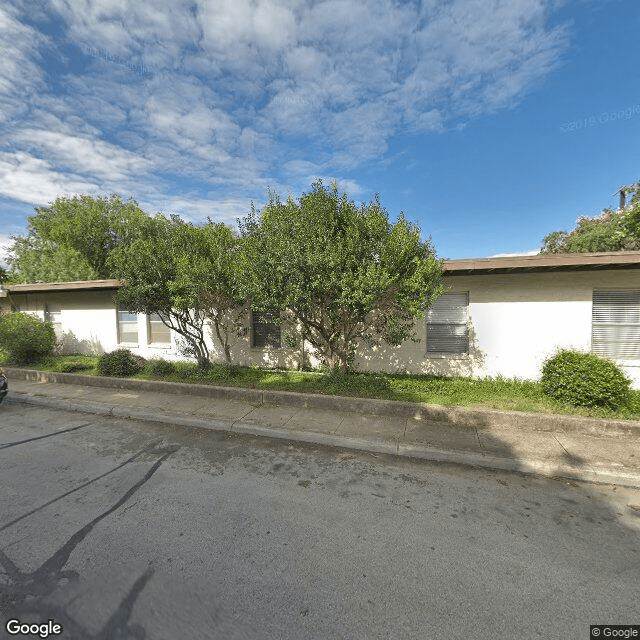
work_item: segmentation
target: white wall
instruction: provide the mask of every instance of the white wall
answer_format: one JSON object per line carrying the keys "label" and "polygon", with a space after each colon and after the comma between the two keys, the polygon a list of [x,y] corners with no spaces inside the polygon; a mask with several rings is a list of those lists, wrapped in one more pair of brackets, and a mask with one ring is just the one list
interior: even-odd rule
{"label": "white wall", "polygon": [[[420,321],[416,328],[420,343],[406,342],[398,348],[382,346],[373,350],[362,348],[356,362],[361,370],[407,371],[413,373],[431,373],[443,375],[498,376],[539,379],[543,362],[559,348],[574,348],[585,351],[591,350],[591,329],[592,297],[594,289],[640,289],[640,270],[612,270],[608,271],[587,271],[447,276],[444,281],[449,292],[469,292],[469,325],[470,347],[468,355],[435,355],[426,353],[426,321]],[[640,389],[640,361],[617,361],[636,388]]]}
{"label": "white wall", "polygon": [[30,313],[44,320],[47,304],[52,308],[60,307],[62,328],[59,338],[62,342],[62,353],[79,353],[88,354],[109,352],[117,347],[116,311],[112,291],[98,291],[87,291],[23,294],[12,294],[12,303],[18,306],[21,312]]}
{"label": "white wall", "polygon": [[[418,321],[416,328],[420,342],[407,341],[398,347],[383,346],[373,350],[364,345],[359,349],[355,364],[359,370],[440,374],[445,375],[498,376],[539,379],[543,361],[561,347],[571,347],[586,351],[591,350],[591,319],[593,289],[640,289],[640,270],[612,270],[507,274],[499,275],[447,276],[445,281],[448,291],[469,292],[469,323],[470,349],[468,354],[441,356],[426,353],[426,321]],[[23,310],[44,317],[45,304],[60,305],[65,352],[102,353],[124,346],[147,358],[183,359],[178,346],[179,336],[173,333],[170,345],[148,345],[146,316],[138,315],[138,344],[118,344],[116,306],[111,291],[76,292],[12,295],[13,301]],[[301,349],[284,346],[280,349],[251,348],[249,331],[245,337],[231,339],[232,360],[237,364],[290,368],[298,367]],[[636,388],[640,388],[640,361],[618,361]],[[212,360],[224,362],[224,353],[209,336],[207,340]],[[307,357],[313,367],[319,364],[306,345]]]}
{"label": "white wall", "polygon": [[[528,273],[496,275],[457,276],[446,278],[447,284],[454,291],[469,291],[471,334],[474,340],[470,355],[458,361],[459,369],[467,364],[471,375],[516,377],[528,379],[539,379],[543,362],[559,348],[574,348],[585,351],[591,350],[591,331],[592,297],[594,289],[640,289],[640,270],[611,270],[607,271],[589,271]],[[640,388],[640,361],[617,361],[636,388]]]}

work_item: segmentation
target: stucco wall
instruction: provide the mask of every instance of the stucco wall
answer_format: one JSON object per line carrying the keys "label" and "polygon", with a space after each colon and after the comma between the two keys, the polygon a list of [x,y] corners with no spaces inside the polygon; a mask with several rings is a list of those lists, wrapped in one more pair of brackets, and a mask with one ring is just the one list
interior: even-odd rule
{"label": "stucco wall", "polygon": [[[419,342],[407,341],[398,347],[383,346],[372,349],[363,344],[359,349],[355,363],[359,370],[481,376],[498,376],[539,379],[543,361],[559,347],[572,347],[586,351],[591,350],[591,321],[593,289],[640,289],[640,270],[617,270],[613,271],[585,271],[462,276],[447,276],[444,281],[450,292],[469,292],[469,354],[440,356],[426,353],[426,321],[417,321],[416,332]],[[146,316],[138,315],[138,344],[118,344],[116,307],[112,290],[40,294],[14,294],[11,300],[23,310],[44,318],[45,304],[61,307],[62,341],[64,353],[102,353],[124,346],[147,358],[161,357],[173,360],[182,359],[179,346],[180,337],[174,334],[170,345],[148,345]],[[300,346],[288,347],[284,336],[288,330],[284,325],[281,349],[252,348],[250,329],[244,337],[231,338],[232,361],[239,364],[289,368],[298,367],[301,355]],[[635,388],[640,388],[640,361],[619,361],[625,372],[633,380]],[[209,336],[207,341],[213,361],[224,361],[223,351]],[[319,362],[306,344],[306,361],[316,367]]]}
{"label": "stucco wall", "polygon": [[62,353],[76,353],[91,354],[107,352],[116,348],[117,338],[116,312],[112,291],[91,291],[87,292],[66,292],[19,294],[12,294],[11,299],[12,304],[18,306],[21,312],[30,313],[44,320],[46,307],[60,307],[61,330],[57,331]]}
{"label": "stucco wall", "polygon": [[[426,355],[426,322],[418,323],[418,335],[422,340],[418,344],[407,342],[397,349],[381,348],[373,352],[366,352],[356,361],[362,370],[375,369],[390,371],[405,369],[410,372],[437,373],[444,375],[502,376],[535,379],[540,378],[542,362],[560,347],[571,347],[586,351],[591,350],[591,327],[592,297],[594,289],[640,289],[640,270],[617,270],[613,271],[527,273],[496,275],[453,276],[445,278],[447,289],[451,292],[469,292],[469,315],[470,349],[468,354],[457,356]],[[632,379],[636,388],[640,388],[640,361],[618,361],[627,375]]]}

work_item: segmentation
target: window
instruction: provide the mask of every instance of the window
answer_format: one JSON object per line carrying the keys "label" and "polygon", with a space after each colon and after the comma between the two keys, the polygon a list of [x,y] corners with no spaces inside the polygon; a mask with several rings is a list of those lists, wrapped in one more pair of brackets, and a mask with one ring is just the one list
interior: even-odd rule
{"label": "window", "polygon": [[263,347],[281,348],[281,327],[273,321],[279,315],[275,312],[252,312],[252,324],[253,328],[252,335],[252,347]]}
{"label": "window", "polygon": [[167,344],[171,342],[171,338],[170,329],[163,323],[159,314],[155,313],[148,316],[148,339],[149,343],[162,343]]}
{"label": "window", "polygon": [[120,308],[118,311],[118,338],[120,343],[137,344],[138,342],[138,325],[137,314]]}
{"label": "window", "polygon": [[455,353],[459,354],[468,352],[468,292],[462,293],[449,293],[442,296],[430,307],[427,313],[427,353]]}
{"label": "window", "polygon": [[593,291],[592,320],[592,352],[600,356],[621,359],[640,359],[640,291],[625,290]]}
{"label": "window", "polygon": [[51,322],[53,326],[55,333],[58,338],[62,337],[62,332],[61,309],[60,305],[45,304],[45,320]]}

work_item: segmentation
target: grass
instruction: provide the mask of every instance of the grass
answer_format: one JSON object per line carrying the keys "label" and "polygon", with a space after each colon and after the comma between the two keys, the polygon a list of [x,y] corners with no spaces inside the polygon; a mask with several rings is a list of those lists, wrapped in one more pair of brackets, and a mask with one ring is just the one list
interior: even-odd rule
{"label": "grass", "polygon": [[[148,361],[145,370],[132,378],[289,391],[419,402],[435,405],[468,407],[540,413],[551,413],[600,418],[640,420],[640,391],[632,391],[629,405],[616,411],[604,408],[590,409],[563,404],[545,395],[539,383],[515,379],[495,378],[476,379],[464,377],[445,377],[429,375],[367,373],[354,372],[346,375],[318,372],[285,371],[252,367],[231,367],[218,363],[206,370],[199,369],[194,363],[175,362],[174,371],[160,376],[151,374],[153,361]],[[28,367],[38,370],[60,372],[73,372],[95,376],[98,357],[73,355],[50,357]],[[0,351],[0,362],[7,361]]]}

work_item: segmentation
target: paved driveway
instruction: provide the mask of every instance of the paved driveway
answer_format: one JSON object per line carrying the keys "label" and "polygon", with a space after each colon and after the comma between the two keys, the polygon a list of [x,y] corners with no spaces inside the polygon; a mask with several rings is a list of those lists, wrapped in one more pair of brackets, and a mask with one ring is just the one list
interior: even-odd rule
{"label": "paved driveway", "polygon": [[639,623],[640,491],[549,480],[519,475],[342,451],[128,421],[8,404],[0,407],[0,583],[3,624],[12,616],[30,624],[51,620],[63,626],[62,638],[92,639],[261,638],[314,639],[539,638],[588,639],[590,623]]}

